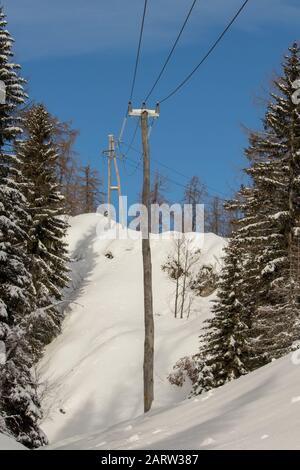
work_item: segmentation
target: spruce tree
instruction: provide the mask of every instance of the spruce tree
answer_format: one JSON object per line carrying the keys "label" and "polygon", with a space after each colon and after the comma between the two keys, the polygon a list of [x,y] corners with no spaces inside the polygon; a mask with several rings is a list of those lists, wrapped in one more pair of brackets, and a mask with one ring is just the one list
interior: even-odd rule
{"label": "spruce tree", "polygon": [[250,158],[259,154],[263,163],[253,165],[251,170],[254,178],[262,185],[269,194],[267,210],[264,216],[264,221],[267,227],[265,238],[265,248],[262,254],[261,277],[264,283],[264,295],[258,304],[255,319],[259,336],[256,341],[257,355],[263,356],[268,361],[281,356],[291,350],[295,341],[299,339],[299,330],[298,325],[300,314],[299,268],[300,220],[300,105],[295,104],[292,98],[294,91],[293,83],[300,77],[300,47],[295,43],[289,50],[289,54],[285,57],[282,76],[274,81],[275,90],[272,94],[264,121],[264,130],[262,134],[256,137],[255,144],[249,151]]}
{"label": "spruce tree", "polygon": [[31,218],[28,227],[28,238],[25,248],[30,261],[29,266],[35,291],[35,306],[34,311],[30,318],[30,338],[36,359],[42,354],[43,346],[49,343],[60,331],[62,319],[61,309],[54,306],[62,299],[62,290],[67,286],[68,280],[68,259],[65,238],[67,226],[64,217],[64,201],[59,189],[59,184],[57,180],[56,165],[58,156],[56,146],[53,141],[55,130],[53,120],[43,105],[34,105],[24,116],[24,139],[18,143],[18,156],[20,163],[20,171],[26,182],[24,189],[28,204],[28,210]]}
{"label": "spruce tree", "polygon": [[[255,369],[289,352],[299,338],[300,298],[300,152],[300,105],[294,103],[292,98],[294,91],[293,83],[300,77],[300,54],[298,45],[294,44],[289,50],[289,54],[285,57],[282,76],[274,81],[275,92],[271,93],[270,101],[264,118],[262,131],[250,133],[248,147],[245,152],[250,166],[245,170],[250,184],[240,189],[236,199],[228,203],[228,208],[241,214],[240,219],[236,222],[233,236],[229,244],[217,304],[203,337],[199,355],[199,379],[195,389],[198,392],[221,384],[244,373]],[[240,352],[236,358],[235,351]]]}
{"label": "spruce tree", "polygon": [[28,213],[26,200],[22,192],[23,184],[21,175],[18,171],[18,161],[10,149],[21,132],[18,109],[25,99],[23,88],[24,81],[19,75],[19,66],[11,61],[13,54],[11,49],[13,40],[6,28],[6,19],[2,8],[0,10],[0,78],[6,86],[6,102],[0,105],[0,336],[1,352],[0,375],[0,414],[6,430],[11,433],[21,442],[30,447],[37,447],[47,442],[37,423],[41,416],[40,406],[31,371],[32,363],[31,349],[27,339],[27,319],[31,311],[33,295],[34,294],[31,276],[27,268],[23,248],[26,238],[25,227],[30,217]]}
{"label": "spruce tree", "polygon": [[218,297],[213,308],[212,317],[206,321],[206,325],[200,339],[200,352],[195,357],[198,373],[198,379],[193,390],[193,394],[198,394],[223,385],[228,381],[235,379],[248,372],[248,357],[249,353],[248,336],[248,318],[243,316],[243,309],[239,299],[241,284],[240,272],[242,268],[238,259],[238,245],[233,238],[226,249],[225,265],[218,284]]}

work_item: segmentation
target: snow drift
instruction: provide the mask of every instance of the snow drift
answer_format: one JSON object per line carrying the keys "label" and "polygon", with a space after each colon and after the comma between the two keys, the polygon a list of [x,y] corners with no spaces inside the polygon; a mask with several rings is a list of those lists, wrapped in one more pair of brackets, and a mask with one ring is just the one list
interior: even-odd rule
{"label": "snow drift", "polygon": [[[199,332],[203,321],[210,313],[210,298],[198,298],[188,320],[174,319],[172,313],[174,285],[161,270],[161,265],[173,248],[173,240],[152,241],[153,259],[154,302],[156,336],[155,373],[155,400],[153,410],[145,416],[142,412],[143,301],[141,249],[140,240],[99,240],[96,235],[97,215],[83,215],[71,219],[68,239],[72,263],[72,284],[65,297],[74,301],[69,304],[62,334],[48,347],[39,367],[41,387],[45,394],[44,405],[47,411],[43,426],[52,443],[45,449],[112,449],[116,450],[137,449],[300,449],[299,431],[300,427],[300,393],[299,352],[276,361],[248,375],[193,399],[183,400],[187,395],[187,387],[179,388],[170,385],[165,378],[180,357],[194,353],[197,349]],[[212,234],[206,234],[201,249],[201,264],[219,264],[225,241]],[[5,436],[0,435],[0,449],[24,447]],[[197,239],[191,234],[192,243],[197,247]]]}
{"label": "snow drift", "polygon": [[27,450],[23,445],[17,442],[12,438],[0,433],[0,450]]}
{"label": "snow drift", "polygon": [[198,449],[223,449],[242,450],[265,449],[300,450],[299,432],[300,426],[300,365],[296,365],[291,356],[283,358],[231,383],[195,398],[170,407],[152,411],[148,414],[118,425],[107,430],[86,436],[78,436],[52,446],[52,448],[67,449]]}
{"label": "snow drift", "polygon": [[[52,443],[78,434],[95,432],[141,414],[143,410],[143,394],[142,371],[144,331],[141,240],[137,239],[117,240],[97,238],[96,227],[101,218],[93,213],[71,218],[68,239],[70,253],[72,260],[72,285],[65,296],[73,301],[68,307],[62,334],[48,347],[39,368],[40,379],[45,393],[46,416],[42,426]],[[166,378],[176,361],[183,356],[195,353],[198,347],[198,337],[203,320],[210,314],[211,297],[197,298],[193,306],[189,319],[174,319],[172,312],[174,285],[160,268],[174,248],[174,240],[151,240],[152,250],[155,332],[155,408],[176,403],[186,397],[187,389],[171,386]],[[191,243],[201,250],[200,264],[213,264],[219,266],[225,241],[214,234],[206,234],[202,245],[195,234],[190,234]]]}

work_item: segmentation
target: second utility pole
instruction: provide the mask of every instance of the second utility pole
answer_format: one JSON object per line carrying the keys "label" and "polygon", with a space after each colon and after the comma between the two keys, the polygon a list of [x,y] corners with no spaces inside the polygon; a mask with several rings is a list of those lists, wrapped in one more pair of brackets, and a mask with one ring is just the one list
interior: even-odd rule
{"label": "second utility pole", "polygon": [[[108,168],[107,201],[107,210],[108,214],[109,228],[111,225],[111,192],[114,190],[118,191],[119,215],[119,219],[121,223],[122,227],[124,227],[125,221],[125,217],[123,204],[121,190],[121,184],[120,175],[117,162],[117,158],[115,150],[115,145],[114,136],[110,133],[108,137],[109,139],[109,149],[104,151],[104,155],[108,158]],[[113,161],[115,172],[115,176],[117,180],[117,185],[112,185],[112,163]]]}
{"label": "second utility pole", "polygon": [[150,170],[149,153],[148,130],[148,116],[159,117],[159,110],[148,110],[144,108],[140,109],[133,109],[129,103],[128,115],[140,117],[141,122],[143,153],[143,181],[142,202],[143,206],[146,210],[142,218],[141,230],[142,236],[143,275],[144,291],[144,318],[145,328],[143,373],[144,381],[144,412],[148,412],[151,408],[154,397],[154,329],[153,306],[152,283],[152,269],[150,239],[151,216],[150,197]]}

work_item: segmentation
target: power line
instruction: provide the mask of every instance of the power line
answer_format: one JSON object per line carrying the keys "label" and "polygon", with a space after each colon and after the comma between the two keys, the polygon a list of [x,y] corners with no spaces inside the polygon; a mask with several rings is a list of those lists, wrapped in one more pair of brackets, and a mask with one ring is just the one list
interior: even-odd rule
{"label": "power line", "polygon": [[187,83],[200,67],[208,58],[217,46],[221,41],[232,25],[241,13],[246,6],[249,1],[250,0],[245,0],[244,2],[232,19],[210,48],[203,58],[201,60],[194,68],[186,78],[171,92],[165,97],[159,101],[162,103],[166,101],[170,98],[176,93]]}
{"label": "power line", "polygon": [[[154,161],[163,167],[175,173],[184,178],[189,179],[190,179],[190,177],[186,175],[167,165],[158,160],[159,159],[152,158],[153,162]],[[127,142],[123,142],[121,143],[129,149],[125,156],[128,155],[129,151],[131,150],[136,153],[140,155],[141,153],[138,149],[134,147],[130,144],[125,143]]]}
{"label": "power line", "polygon": [[[184,189],[186,188],[186,185],[179,182],[175,180],[174,179],[164,175],[164,178],[171,183],[175,185]],[[137,162],[137,161],[130,158],[128,158],[126,159],[130,161],[128,163],[128,161],[126,162],[132,166],[135,166],[134,164],[138,163]],[[220,199],[227,202],[228,198],[225,194],[222,195],[226,197],[224,198],[220,197],[221,192],[220,194],[214,193],[216,194],[212,194],[212,196],[217,194]],[[135,170],[139,170],[142,171],[142,167],[141,169],[138,164],[137,166],[136,164]],[[151,170],[152,175],[155,175],[155,170]]]}
{"label": "power line", "polygon": [[[131,158],[127,157],[126,162],[128,164],[133,167],[135,167],[135,170],[138,170],[143,171],[143,170],[139,165],[140,162]],[[185,185],[173,180],[167,176],[165,176],[165,179],[183,188],[185,188]],[[154,176],[155,172],[154,169],[153,171],[152,169],[151,172]]]}
{"label": "power line", "polygon": [[[118,142],[118,147],[120,152],[120,156],[119,158],[123,161],[125,170],[125,164],[127,163],[135,169],[130,173],[126,175],[130,176],[130,177],[134,175],[138,170],[142,171],[141,165],[143,153],[131,144],[133,144],[132,139],[130,144],[123,142]],[[154,158],[152,160],[161,166],[186,179],[190,181],[190,176],[186,175],[183,173],[161,162],[160,160]],[[205,186],[214,193],[213,195],[224,196],[220,198],[224,201],[228,200],[228,196],[226,194],[219,191],[209,185]],[[186,184],[179,183],[179,182],[174,180],[169,177],[164,175],[167,180],[172,183],[183,188],[186,188]],[[134,152],[139,155],[139,160],[131,159],[133,158],[128,157],[130,150]],[[128,149],[125,154],[121,152],[120,145],[124,145]],[[153,120],[150,128],[152,128],[154,124],[154,118]],[[152,169],[151,174],[156,174]],[[137,131],[138,127],[136,127],[135,132]]]}
{"label": "power line", "polygon": [[148,0],[144,0],[144,6],[142,20],[140,31],[138,46],[137,51],[135,64],[133,77],[129,101],[132,101],[133,95],[136,79],[137,72],[140,56],[141,47],[143,34],[145,18],[146,14]]}
{"label": "power line", "polygon": [[[134,169],[133,172],[128,176],[133,176],[136,172],[137,171],[143,171],[141,167],[140,168],[141,160],[138,161],[129,157],[128,156],[124,162],[135,168]],[[213,196],[218,196],[221,200],[226,201],[230,198],[229,197],[223,193],[217,191],[213,188],[207,185],[206,185],[208,189],[210,189],[214,192],[210,195]],[[164,175],[164,178],[170,182],[170,183],[175,184],[175,185],[185,189],[186,188],[186,184],[181,183],[168,176]],[[184,178],[191,179],[188,176],[181,174]],[[152,175],[155,175],[155,170],[151,170]],[[157,160],[156,160],[158,164],[162,165],[160,164],[162,163]],[[171,166],[166,168],[172,170]]]}
{"label": "power line", "polygon": [[122,141],[123,136],[126,126],[128,117],[127,114],[126,115],[123,120],[123,121],[119,134],[117,141],[120,142]]}
{"label": "power line", "polygon": [[131,177],[136,174],[137,170],[142,170],[141,168],[142,158],[142,154],[139,161],[136,161],[135,167],[134,167],[133,171],[129,173],[127,172],[126,171],[126,163],[128,163],[127,161],[123,159],[124,169],[127,174],[127,176]]}
{"label": "power line", "polygon": [[[159,165],[176,174],[181,177],[187,179],[185,180],[190,180],[191,177],[181,172],[176,169],[169,166],[157,159],[153,158],[151,159],[156,162]],[[121,143],[129,149],[126,155],[128,155],[129,151],[131,150],[141,156],[141,151],[131,145],[127,144],[128,143],[124,142]],[[205,186],[216,194],[218,194],[224,196],[225,198],[228,197],[224,194],[226,193],[219,192],[214,188],[208,185]],[[135,174],[136,171],[135,171],[131,174]],[[185,185],[181,184],[182,188]],[[180,184],[178,183],[176,182],[176,184]]]}
{"label": "power line", "polygon": [[[137,73],[140,57],[141,47],[143,35],[145,19],[146,15],[148,0],[144,0],[144,5],[141,25],[137,50],[134,69],[133,76],[130,93],[129,99],[128,102],[132,101],[135,86]],[[126,127],[128,114],[128,110],[127,109],[121,128],[119,135],[118,141],[118,145],[120,145],[122,138],[123,135]],[[133,143],[136,137],[138,126],[137,126],[135,130],[133,135],[132,142]]]}
{"label": "power line", "polygon": [[[134,147],[133,146],[134,141],[136,136],[139,125],[139,121],[137,121],[137,123],[133,137],[131,140],[130,144],[126,144],[125,142],[118,141],[118,147],[120,152],[121,158],[123,161],[124,165],[124,169],[128,177],[129,176],[133,176],[141,165],[142,161],[143,152],[140,150],[140,151]],[[137,162],[135,170],[128,174],[127,170],[126,172],[125,160],[127,156],[131,150],[139,154],[139,161]],[[153,118],[149,127],[148,136],[150,139],[150,135],[155,123],[155,119]],[[127,151],[124,153],[121,152],[121,145],[125,145],[127,147]]]}
{"label": "power line", "polygon": [[122,141],[118,141],[118,145],[120,146],[124,144],[127,148],[128,149],[123,155],[123,157],[127,157],[128,153],[133,149],[133,145],[137,135],[137,133],[139,126],[139,121],[137,121],[132,138],[131,139],[129,144],[126,144]]}
{"label": "power line", "polygon": [[[213,44],[205,55],[197,65],[191,72],[175,89],[160,101],[160,103],[164,102],[176,93],[187,83],[200,67],[208,58],[220,42],[246,6],[249,0],[245,0],[242,5],[229,23]],[[150,97],[164,72],[173,54],[181,36],[190,17],[197,0],[193,0],[192,4],[178,35],[171,49],[163,66],[152,87],[148,93],[145,102]],[[145,0],[137,52],[132,83],[129,101],[132,101],[136,79],[140,56],[140,54],[145,20],[148,0]],[[138,122],[133,135],[133,136],[129,144],[125,142],[118,141],[118,145],[125,145],[128,149],[123,156],[126,160],[130,160],[134,163],[135,169],[130,176],[132,176],[137,170],[141,170],[140,166],[141,161],[132,160],[127,156],[131,149],[132,150],[140,155],[141,158],[142,153],[133,146],[137,134],[138,126]],[[166,165],[158,160],[152,159],[160,165],[184,178],[189,179],[189,177]],[[186,186],[168,177],[166,177],[167,180],[181,187],[185,187]],[[125,118],[120,135],[123,134],[126,123],[126,118]]]}
{"label": "power line", "polygon": [[190,17],[195,5],[197,1],[198,0],[193,0],[192,4],[185,19],[181,28],[173,45],[163,65],[161,70],[156,79],[152,87],[148,93],[144,101],[145,102],[148,100],[162,76],[173,54],[181,36]]}

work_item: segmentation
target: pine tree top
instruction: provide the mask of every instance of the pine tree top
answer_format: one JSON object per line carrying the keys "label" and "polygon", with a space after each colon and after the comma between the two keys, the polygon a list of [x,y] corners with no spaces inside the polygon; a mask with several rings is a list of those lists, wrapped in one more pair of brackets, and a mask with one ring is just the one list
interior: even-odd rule
{"label": "pine tree top", "polygon": [[16,116],[14,112],[16,108],[24,103],[27,97],[24,91],[24,85],[26,82],[19,74],[20,66],[12,61],[13,55],[12,45],[14,41],[8,30],[6,28],[7,23],[3,7],[0,7],[0,80],[4,82],[6,89],[6,100],[5,104],[1,104],[0,115],[0,148],[4,146],[8,142],[14,140],[22,131],[20,118]]}

